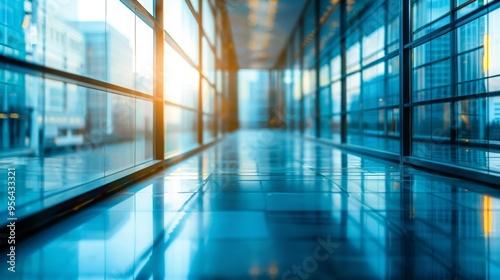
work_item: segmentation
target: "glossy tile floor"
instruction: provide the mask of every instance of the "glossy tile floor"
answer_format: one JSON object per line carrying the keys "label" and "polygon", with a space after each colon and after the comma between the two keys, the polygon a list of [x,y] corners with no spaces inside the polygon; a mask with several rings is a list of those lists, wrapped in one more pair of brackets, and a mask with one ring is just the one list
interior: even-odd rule
{"label": "glossy tile floor", "polygon": [[106,200],[84,209],[18,245],[16,274],[7,272],[4,261],[0,279],[295,279],[500,279],[500,191],[458,179],[445,177],[369,158],[343,153],[330,147],[301,139],[284,133],[263,130],[241,132],[228,136],[225,141],[193,157]]}

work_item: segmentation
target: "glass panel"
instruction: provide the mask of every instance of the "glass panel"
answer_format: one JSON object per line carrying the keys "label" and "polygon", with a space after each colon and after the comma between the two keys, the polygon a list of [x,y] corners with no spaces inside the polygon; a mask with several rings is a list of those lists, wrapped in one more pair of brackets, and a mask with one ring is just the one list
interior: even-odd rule
{"label": "glass panel", "polygon": [[179,108],[179,107],[169,105],[165,105],[164,111],[165,139],[165,148],[166,158],[171,157],[190,150],[198,146],[197,126],[198,116],[196,112]]}
{"label": "glass panel", "polygon": [[330,124],[331,138],[332,142],[336,143],[340,143],[341,141],[341,115],[335,115],[331,117]]}
{"label": "glass panel", "polygon": [[304,122],[304,133],[314,136],[316,135],[316,125],[315,118],[317,114],[316,110],[315,101],[316,98],[315,93],[317,87],[316,80],[316,72],[315,68],[311,68],[304,71],[302,75],[303,80],[302,84],[303,86],[303,116],[305,117]]}
{"label": "glass panel", "polygon": [[150,101],[136,99],[136,119],[135,144],[136,142],[135,151],[135,163],[139,164],[153,159],[153,103]]}
{"label": "glass panel", "polygon": [[56,191],[64,191],[136,165],[152,158],[152,103],[84,87],[66,82],[29,75],[25,73],[5,69],[6,65],[1,64],[0,72],[0,154],[8,156],[9,160],[17,162],[16,169],[20,171],[16,180],[19,194],[16,200],[17,206],[39,201],[47,195],[51,195]]}
{"label": "glass panel", "polygon": [[304,65],[309,66],[313,64],[316,59],[315,47],[316,41],[316,25],[315,8],[315,4],[316,0],[312,0],[314,1],[309,1],[304,20],[304,36],[302,44],[303,49],[303,53]]}
{"label": "glass panel", "polygon": [[240,127],[245,128],[267,128],[269,121],[269,81],[269,72],[266,70],[238,70],[238,110]]}
{"label": "glass panel", "polygon": [[105,145],[104,151],[106,155],[105,170],[105,174],[108,175],[119,171],[134,165],[135,161],[134,155],[135,147],[135,103],[134,99],[109,93],[107,94],[108,104],[106,114],[107,121],[106,128],[105,142],[110,144]]}
{"label": "glass panel", "polygon": [[136,49],[135,76],[136,90],[142,92],[149,94],[153,94],[154,70],[154,43],[153,30],[147,24],[137,17],[136,18]]}
{"label": "glass panel", "polygon": [[358,72],[347,77],[346,84],[346,95],[347,111],[358,110],[360,110],[360,85],[360,73]]}
{"label": "glass panel", "polygon": [[488,158],[488,165],[491,171],[500,172],[500,96],[489,98],[488,103],[488,127],[489,131],[488,136],[489,141]]}
{"label": "glass panel", "polygon": [[332,113],[341,113],[341,82],[339,81],[334,83],[333,83],[331,87],[332,105]]}
{"label": "glass panel", "polygon": [[363,46],[362,49],[363,61],[363,65],[366,65],[384,56],[385,40],[385,23],[383,19],[385,18],[385,13],[384,9],[377,9],[373,14],[373,16],[369,17],[363,22],[362,27],[363,36],[362,41]]}
{"label": "glass panel", "polygon": [[418,0],[413,3],[413,23],[414,39],[418,38],[429,33],[446,24],[449,23],[450,0]]}
{"label": "glass panel", "polygon": [[413,51],[413,93],[412,97],[414,102],[419,101],[449,97],[451,94],[450,84],[451,80],[451,72],[449,71],[451,67],[450,52],[450,35],[446,34],[434,40],[417,47]]}
{"label": "glass panel", "polygon": [[214,16],[210,4],[209,6],[209,1],[205,0],[203,2],[203,13],[202,17],[203,21],[203,29],[209,41],[213,44],[215,44],[215,25]]}
{"label": "glass panel", "polygon": [[199,57],[198,48],[199,44],[198,40],[199,28],[195,18],[185,1],[173,0],[165,0],[164,5],[164,12],[165,29],[169,35],[170,35],[189,57],[195,65],[198,65]]}
{"label": "glass panel", "polygon": [[347,37],[346,42],[346,68],[346,73],[350,73],[352,72],[360,69],[360,56],[361,54],[359,38],[359,30],[355,30]]}
{"label": "glass panel", "polygon": [[[1,8],[5,16],[0,17],[2,32],[0,32],[0,54],[45,65],[52,68],[107,81],[107,76],[94,70],[108,67],[106,56],[107,51],[104,43],[107,37],[106,26],[106,1],[94,2],[82,0],[68,1],[46,0],[43,5],[35,5],[31,2],[25,1],[9,1],[8,9]],[[115,22],[110,21],[109,25],[114,26]],[[129,58],[134,58],[132,53]]]}
{"label": "glass panel", "polygon": [[[457,13],[457,17],[461,17],[473,11],[481,6],[485,5],[494,1],[495,0],[481,0],[471,1],[473,2],[466,0],[455,0],[455,6],[460,8]],[[465,6],[461,6],[464,5],[465,3]]]}
{"label": "glass panel", "polygon": [[320,90],[320,103],[319,101],[320,107],[320,115],[323,116],[330,116],[332,113],[332,108],[331,104],[332,100],[330,89],[330,87],[325,87]]}
{"label": "glass panel", "polygon": [[337,1],[337,4],[334,4],[335,1],[327,0],[320,0],[320,6],[321,4],[320,12],[322,24],[320,31],[320,50],[324,50],[333,45],[331,40],[337,40],[340,36],[340,6],[338,5],[339,1]]}
{"label": "glass panel", "polygon": [[331,69],[332,81],[335,81],[340,79],[342,74],[341,69],[341,57],[339,53],[341,51],[337,49],[333,52],[335,56],[334,57],[331,61]]}
{"label": "glass panel", "polygon": [[362,71],[362,94],[363,92],[362,102],[360,106],[365,109],[375,108],[378,107],[385,106],[386,102],[384,86],[385,68],[385,63],[380,63]]}
{"label": "glass panel", "polygon": [[325,64],[323,64],[320,69],[320,87],[326,86],[329,85],[330,81],[330,73],[329,64],[327,63]]}
{"label": "glass panel", "polygon": [[386,105],[399,105],[400,96],[400,92],[399,85],[400,87],[399,78],[399,56],[393,58],[388,61],[388,65],[387,72],[388,70],[387,85],[387,89],[388,89],[386,101]]}
{"label": "glass panel", "polygon": [[203,54],[202,53],[203,61],[203,72],[204,74],[208,79],[211,83],[215,83],[215,58],[214,53],[207,40],[203,38],[203,44],[202,48]]}
{"label": "glass panel", "polygon": [[93,1],[78,0],[72,1],[48,0],[38,4],[26,1],[12,1],[12,8],[5,11],[11,15],[1,18],[7,20],[2,25],[4,29],[0,35],[0,53],[75,74],[82,75],[148,93],[152,94],[153,52],[153,31],[119,0]]}
{"label": "glass panel", "polygon": [[134,81],[134,65],[135,43],[135,16],[132,11],[126,7],[118,0],[107,0],[107,15],[106,20],[109,25],[106,28],[107,38],[106,45],[109,51],[108,55],[110,62],[108,71],[109,71],[108,81],[128,88],[135,88]]}
{"label": "glass panel", "polygon": [[360,112],[353,112],[355,113],[351,113],[347,114],[347,143],[357,145],[362,145],[363,141],[362,126],[362,113]]}
{"label": "glass panel", "polygon": [[199,74],[197,70],[193,67],[169,45],[165,42],[164,51],[165,49],[164,64],[164,99],[170,102],[191,108],[196,109],[198,108],[198,102]]}
{"label": "glass panel", "polygon": [[194,9],[198,14],[199,11],[199,0],[190,0],[190,2]]}
{"label": "glass panel", "polygon": [[213,114],[214,113],[215,103],[215,99],[214,101],[215,95],[215,91],[213,87],[204,79],[203,80],[202,96],[203,100],[203,112],[205,113],[209,113]]}
{"label": "glass panel", "polygon": [[204,123],[203,140],[204,144],[210,143],[210,142],[214,140],[215,134],[215,124],[213,115],[203,115],[203,125]]}
{"label": "glass panel", "polygon": [[138,0],[138,1],[150,14],[154,16],[155,15],[154,10],[154,0]]}
{"label": "glass panel", "polygon": [[388,53],[399,49],[400,17],[400,0],[388,0],[388,8],[389,20],[387,30],[387,37]]}

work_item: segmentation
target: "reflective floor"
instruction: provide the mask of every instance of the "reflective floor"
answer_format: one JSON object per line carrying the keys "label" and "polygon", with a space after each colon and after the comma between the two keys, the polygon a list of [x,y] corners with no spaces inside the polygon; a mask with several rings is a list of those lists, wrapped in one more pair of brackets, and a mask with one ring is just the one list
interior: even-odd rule
{"label": "reflective floor", "polygon": [[294,279],[500,279],[500,190],[454,178],[444,177],[378,160],[344,153],[330,147],[279,132],[261,130],[241,132],[227,136],[225,141],[193,157],[106,200],[84,209],[18,245],[16,274],[1,270],[0,279]]}

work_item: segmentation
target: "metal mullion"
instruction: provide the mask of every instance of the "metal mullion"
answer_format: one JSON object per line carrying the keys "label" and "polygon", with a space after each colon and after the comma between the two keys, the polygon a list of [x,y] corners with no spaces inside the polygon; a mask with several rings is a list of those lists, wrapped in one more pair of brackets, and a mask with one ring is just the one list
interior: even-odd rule
{"label": "metal mullion", "polygon": [[[457,77],[458,73],[457,69],[458,65],[457,58],[457,30],[455,27],[450,34],[450,38],[449,42],[451,43],[450,50],[451,70],[450,68],[451,74],[450,83],[450,89],[452,97],[457,97]],[[458,136],[458,130],[457,126],[458,122],[456,118],[457,118],[455,106],[456,104],[454,101],[450,103],[450,140],[452,144],[455,144]],[[454,10],[454,1],[450,1],[450,8],[453,11],[451,15],[451,22],[456,22],[456,14]]]}
{"label": "metal mullion", "polygon": [[483,46],[478,46],[480,47],[475,47],[459,53],[458,54],[458,50],[456,54],[457,57],[460,56],[467,54],[469,54],[479,50],[483,49]]}
{"label": "metal mullion", "polygon": [[457,85],[460,85],[469,83],[474,82],[478,82],[484,80],[495,78],[496,78],[500,77],[500,74],[496,74],[498,75],[494,75],[482,78],[478,78],[465,81],[459,82],[457,82]]}
{"label": "metal mullion", "polygon": [[445,56],[447,57],[442,58],[432,61],[422,64],[412,68],[413,71],[416,70],[426,67],[431,66],[434,64],[435,64],[451,59],[451,55],[449,56]]}
{"label": "metal mullion", "polygon": [[394,51],[384,57],[381,58],[376,60],[376,61],[371,62],[365,66],[359,68],[359,69],[349,72],[350,73],[341,74],[341,77],[338,79],[333,81],[332,83],[348,77],[349,76],[358,72],[360,72],[366,69],[374,66],[380,63],[389,61],[389,60],[394,58],[395,57],[399,56],[399,49],[398,51]]}
{"label": "metal mullion", "polygon": [[372,5],[364,9],[355,16],[348,21],[350,22],[346,22],[346,26],[348,24],[350,28],[355,29],[360,27],[366,21],[360,20],[363,18],[368,15],[372,15],[374,11],[375,10],[382,6],[383,6],[384,2],[379,2],[375,4],[377,5]]}
{"label": "metal mullion", "polygon": [[[295,127],[294,122],[295,124],[295,109],[293,103],[294,105],[294,86],[295,82],[293,78],[294,78],[294,54],[294,44],[288,44],[286,45],[290,46],[287,51],[291,53],[286,55],[290,58],[289,65],[286,67],[289,67],[289,77],[292,82],[289,83],[288,86],[290,93],[288,97],[291,100],[287,103],[291,106],[286,111],[286,115],[291,116],[290,122],[289,126],[287,123],[287,128],[289,128],[293,131]],[[290,36],[290,40],[294,40],[294,36]]]}
{"label": "metal mullion", "polygon": [[[200,10],[199,13],[199,19],[200,33],[205,37],[208,44],[214,51],[216,47],[215,48],[217,37],[217,31],[215,32],[215,36],[213,44],[210,41],[204,29],[203,24],[203,10],[202,6],[205,6],[201,0],[199,3]],[[211,6],[210,1],[207,1],[208,6],[210,6],[210,10],[212,13],[214,20],[214,30],[218,29],[217,28],[216,17],[216,9],[215,9]]]}
{"label": "metal mullion", "polygon": [[163,102],[164,104],[172,107],[176,107],[181,109],[184,110],[191,111],[195,113],[199,111],[198,110],[197,108],[194,108],[183,105],[166,100],[163,100]]}
{"label": "metal mullion", "polygon": [[398,107],[400,105],[387,105],[379,107],[374,107],[366,109],[352,110],[347,111],[347,113],[353,113],[368,112],[380,110],[385,109],[393,109]]}
{"label": "metal mullion", "polygon": [[[142,20],[150,27],[154,29],[156,27],[154,26],[159,26],[157,18],[158,18],[158,15],[156,10],[155,12],[155,16],[151,15],[137,0],[120,0],[124,5],[134,12],[134,14]],[[156,0],[156,2],[163,1],[161,0]],[[161,15],[162,20],[163,19],[163,15]]]}
{"label": "metal mullion", "polygon": [[304,34],[304,21],[301,20],[299,24],[302,24],[299,34],[299,51],[300,83],[300,133],[304,135],[305,129],[305,121],[304,106],[305,108],[304,101],[303,83],[304,67],[304,54],[303,50],[302,45]]}
{"label": "metal mullion", "polygon": [[341,55],[341,76],[340,80],[341,84],[341,143],[343,144],[347,143],[347,102],[346,98],[347,94],[347,77],[346,72],[347,68],[346,61],[346,51],[347,53],[346,44],[346,8],[346,0],[341,0],[340,5],[340,33],[342,37],[340,42],[341,48],[340,57]]}
{"label": "metal mullion", "polygon": [[315,55],[316,57],[315,64],[316,71],[315,76],[316,82],[315,97],[316,95],[315,102],[315,114],[314,119],[315,117],[316,131],[316,137],[320,137],[320,128],[321,124],[320,113],[320,59],[320,0],[315,0],[315,27],[316,33],[314,36],[316,37],[315,44]]}
{"label": "metal mullion", "polygon": [[13,68],[16,71],[23,71],[28,74],[35,76],[41,77],[63,82],[69,83],[88,88],[115,93],[115,94],[129,97],[138,98],[149,100],[153,99],[153,96],[128,88],[113,84],[100,80],[67,72],[37,64],[33,64],[29,62],[5,56],[0,54],[0,62],[3,64],[0,68],[7,69]]}
{"label": "metal mullion", "polygon": [[[181,47],[170,35],[167,31],[163,30],[164,34],[165,32],[164,41],[168,43],[170,47],[176,51],[180,56],[194,68],[196,68],[198,67],[192,60],[184,51]],[[200,62],[201,65],[201,58],[199,58]]]}
{"label": "metal mullion", "polygon": [[[389,94],[389,78],[390,76],[388,72],[389,68],[388,62],[387,55],[389,53],[388,48],[390,45],[387,41],[388,36],[385,36],[384,58],[386,58],[384,65],[384,100],[388,100]],[[383,7],[385,10],[385,16],[384,29],[385,29],[384,33],[388,35],[389,23],[390,19],[389,10],[389,0],[385,0],[385,4]],[[384,120],[385,118],[384,127],[384,134],[387,138],[388,134],[388,124],[387,126],[388,118],[388,113],[387,108],[384,113]]]}
{"label": "metal mullion", "polygon": [[214,83],[210,82],[209,78],[202,72],[204,71],[200,71],[200,76],[201,74],[202,79],[206,80],[209,85],[215,88],[216,88],[216,83]]}
{"label": "metal mullion", "polygon": [[[359,52],[359,67],[360,69],[355,72],[359,72],[360,76],[360,80],[359,95],[361,104],[364,105],[364,95],[363,86],[364,82],[363,75],[364,70],[363,59],[364,52],[363,51],[363,41],[362,43],[363,35],[363,27],[360,23],[358,27],[359,34],[358,32]],[[358,128],[360,132],[361,130],[361,136],[363,140],[363,144],[364,142],[364,137],[363,133],[364,121],[365,114],[364,113],[364,108],[362,108],[359,112],[359,119]],[[361,19],[358,20],[361,22]]]}
{"label": "metal mullion", "polygon": [[[186,0],[184,0],[189,9],[190,9],[191,13],[194,17],[199,26],[202,25],[201,18],[201,8],[198,14],[197,12],[196,12],[190,1]],[[199,7],[201,7],[201,0],[199,3]],[[190,0],[193,1],[199,1],[197,0]],[[156,1],[160,1],[162,0],[158,0]],[[180,1],[179,0],[175,0],[178,1]],[[183,0],[180,0],[181,1]]]}
{"label": "metal mullion", "polygon": [[405,48],[414,48],[431,40],[447,33],[455,29],[479,18],[483,16],[496,9],[500,8],[500,1],[495,1],[478,8],[475,10],[435,30],[430,33],[423,36],[415,40],[411,41],[404,45]]}
{"label": "metal mullion", "polygon": [[202,27],[203,13],[204,6],[200,0],[199,5],[199,17],[198,30],[199,28],[198,37],[198,48],[199,66],[198,71],[199,69],[198,93],[198,106],[197,119],[198,123],[197,130],[198,135],[197,140],[199,145],[203,145],[203,134],[204,130],[203,115],[203,77],[204,79],[203,70],[203,36],[204,36]]}
{"label": "metal mullion", "polygon": [[405,104],[405,107],[415,107],[419,106],[435,104],[444,103],[450,103],[465,100],[479,99],[489,97],[496,96],[500,96],[500,92],[496,93],[498,94],[484,93],[471,95],[457,96],[438,99],[420,101],[411,103]]}
{"label": "metal mullion", "polygon": [[[423,30],[427,28],[431,28],[431,26],[435,23],[439,22],[439,21],[444,19],[449,16],[453,13],[451,9],[450,11],[444,14],[440,17],[428,23],[423,26],[422,26],[415,30],[412,30],[412,34]],[[450,19],[450,22],[446,24],[445,25],[445,26],[451,24],[452,21]],[[451,1],[450,2],[451,4]]]}
{"label": "metal mullion", "polygon": [[412,88],[411,73],[411,49],[403,47],[410,43],[411,39],[411,7],[409,1],[405,0],[400,0],[400,48],[399,52],[400,58],[400,100],[399,104],[400,120],[400,133],[401,137],[400,142],[400,163],[403,163],[404,158],[411,155],[412,122],[411,118],[412,108],[406,107],[405,104],[411,103],[411,92]]}
{"label": "metal mullion", "polygon": [[155,8],[156,22],[159,24],[154,26],[154,39],[155,48],[154,53],[155,57],[154,72],[154,96],[155,98],[153,106],[153,128],[154,126],[153,135],[154,135],[153,142],[154,147],[153,150],[153,157],[157,160],[165,160],[165,146],[164,107],[164,81],[163,77],[164,69],[164,48],[165,36],[163,10],[163,0],[156,0]]}
{"label": "metal mullion", "polygon": [[450,25],[446,25],[428,34],[422,36],[417,39],[413,40],[410,37],[410,41],[406,44],[403,45],[404,48],[410,48],[412,49],[424,44],[434,39],[444,35],[452,31],[453,29]]}

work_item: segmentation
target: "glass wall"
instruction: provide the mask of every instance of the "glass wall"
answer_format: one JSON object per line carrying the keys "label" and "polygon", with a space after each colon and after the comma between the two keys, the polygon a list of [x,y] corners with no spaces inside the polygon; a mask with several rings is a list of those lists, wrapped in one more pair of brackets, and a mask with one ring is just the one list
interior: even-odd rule
{"label": "glass wall", "polygon": [[[222,26],[216,27],[215,23],[216,13],[216,7],[212,5],[210,1],[201,1],[202,6],[197,0],[189,2],[174,0],[165,0],[165,30],[170,39],[165,42],[164,70],[165,123],[165,151],[167,157],[184,152],[203,144],[207,144],[215,140],[218,135],[218,118],[222,116],[216,112],[217,101],[224,102],[222,88],[216,89],[216,83],[222,84],[223,75],[217,75],[217,50],[215,44],[216,39],[221,40]],[[198,26],[198,22],[202,22],[202,26]]]}
{"label": "glass wall", "polygon": [[[294,38],[301,38],[301,26],[304,30],[300,44],[289,44],[283,73],[293,72],[293,65],[303,65],[300,72],[302,88],[300,94],[294,94],[301,99],[303,115],[299,117],[304,124],[304,133],[321,137],[340,144],[342,139],[342,117],[346,119],[345,139],[348,144],[386,151],[395,154],[399,153],[399,61],[398,57],[399,43],[399,0],[375,1],[370,4],[363,2],[350,2],[319,0],[311,2],[304,12],[305,16],[294,33]],[[291,84],[300,82],[287,73],[283,80]],[[292,125],[297,121],[289,115],[289,129],[300,130],[297,126]],[[288,91],[288,103],[293,106],[291,90]],[[352,14],[353,9],[364,16],[358,16]],[[319,128],[314,127],[319,117]],[[315,51],[316,40],[320,47]],[[316,7],[319,11],[318,16],[314,12]],[[300,48],[298,52],[291,46]]]}
{"label": "glass wall", "polygon": [[[61,191],[139,166],[145,166],[185,152],[210,142],[222,135],[222,115],[216,112],[224,110],[227,88],[222,86],[226,78],[219,62],[224,60],[223,54],[231,53],[225,46],[231,35],[222,36],[224,27],[216,8],[211,1],[163,0],[164,15],[155,15],[155,3],[162,1],[78,0],[0,0],[0,132],[0,164],[14,165],[19,172],[17,177],[18,207]],[[164,133],[155,133],[156,123],[164,123]],[[163,47],[155,43],[155,37],[166,38]],[[157,16],[164,17],[164,31],[159,24]],[[164,147],[164,156],[155,152],[155,148]],[[158,110],[157,102],[163,103],[164,111]]]}
{"label": "glass wall", "polygon": [[[498,95],[500,88],[500,64],[497,56],[500,49],[500,32],[495,29],[500,23],[498,5],[488,5],[486,14],[480,14],[441,35],[435,36],[412,49],[412,97],[410,105],[413,111],[413,124],[412,143],[413,155],[419,158],[464,166],[487,171],[500,172],[499,119]],[[418,2],[413,4],[414,9],[432,9],[434,17],[414,19],[420,27],[413,30],[413,36],[418,37],[426,33],[432,33],[440,26],[455,18],[459,18],[465,14],[472,13],[489,1],[471,1],[474,3],[451,3],[445,1],[437,7]]]}
{"label": "glass wall", "polygon": [[269,110],[270,102],[270,94],[269,96],[270,88],[270,73],[268,70],[246,69],[238,71],[238,94],[239,120],[241,128],[269,128],[270,114]]}
{"label": "glass wall", "polygon": [[[500,24],[500,5],[499,1],[411,0],[343,1],[316,0],[309,3],[286,45],[282,59],[276,64],[282,74],[283,94],[285,98],[287,127],[291,131],[318,136],[334,143],[348,145],[372,153],[384,154],[393,158],[403,157],[403,161],[418,164],[417,160],[449,165],[496,173],[500,172],[500,68],[497,56],[500,50],[500,33],[494,29]],[[320,45],[316,50],[310,45],[316,42]],[[402,25],[409,31],[401,35]],[[403,3],[408,9],[401,9]]]}

